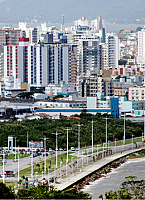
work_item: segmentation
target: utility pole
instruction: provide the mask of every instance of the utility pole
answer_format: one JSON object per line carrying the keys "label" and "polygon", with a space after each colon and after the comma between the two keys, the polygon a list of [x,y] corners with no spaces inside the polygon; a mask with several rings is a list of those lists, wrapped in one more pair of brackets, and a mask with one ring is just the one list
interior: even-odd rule
{"label": "utility pole", "polygon": [[16,138],[18,137],[14,137],[15,139],[15,163],[16,161]]}
{"label": "utility pole", "polygon": [[46,172],[46,140],[50,138],[46,138],[46,136],[43,137],[45,138],[39,138],[41,139],[45,140],[44,141],[45,155],[45,174]]}
{"label": "utility pole", "polygon": [[107,120],[108,118],[106,116],[105,120],[106,118],[106,150],[107,148]]}
{"label": "utility pole", "polygon": [[18,188],[19,186],[19,145],[18,147]]}
{"label": "utility pole", "polygon": [[68,161],[68,131],[73,129],[69,129],[67,126],[67,129],[63,129],[63,130],[67,130],[67,163]]}
{"label": "utility pole", "polygon": [[28,137],[29,131],[25,131],[27,132],[27,152],[28,150]]}
{"label": "utility pole", "polygon": [[94,122],[98,122],[97,121],[93,121],[93,118],[91,122],[92,122],[92,158],[93,156],[93,151],[94,139],[94,132],[93,127],[94,129],[93,124]]}
{"label": "utility pole", "polygon": [[57,144],[57,137],[59,134],[63,134],[62,133],[58,133],[56,130],[56,133],[51,133],[56,135],[56,169],[58,167],[57,160],[57,149],[58,151]]}
{"label": "utility pole", "polygon": [[5,177],[4,168],[5,158],[5,154],[3,149],[3,155],[2,153],[3,157],[3,183],[5,183]]}
{"label": "utility pole", "polygon": [[125,145],[125,112],[124,115],[124,142],[123,142]]}
{"label": "utility pole", "polygon": [[32,151],[31,160],[31,177],[33,180],[33,140],[31,142],[32,146],[32,150],[31,148]]}
{"label": "utility pole", "polygon": [[77,125],[78,127],[78,158],[80,154],[80,127],[84,125],[83,124],[79,124]]}

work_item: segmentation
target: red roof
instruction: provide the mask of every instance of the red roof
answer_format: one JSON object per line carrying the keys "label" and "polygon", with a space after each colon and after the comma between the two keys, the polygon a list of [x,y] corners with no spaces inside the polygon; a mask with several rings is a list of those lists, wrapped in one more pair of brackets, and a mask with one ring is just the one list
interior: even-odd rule
{"label": "red roof", "polygon": [[40,114],[35,114],[41,117],[48,117],[46,116],[53,117],[44,113],[38,113]]}
{"label": "red roof", "polygon": [[81,120],[81,118],[79,117],[67,117],[66,120],[75,119]]}

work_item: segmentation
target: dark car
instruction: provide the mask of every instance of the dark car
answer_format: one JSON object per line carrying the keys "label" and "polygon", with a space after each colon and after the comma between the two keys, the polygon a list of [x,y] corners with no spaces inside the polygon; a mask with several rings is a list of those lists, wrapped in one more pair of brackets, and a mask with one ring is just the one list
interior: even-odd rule
{"label": "dark car", "polygon": [[64,148],[64,151],[67,151],[67,148]]}
{"label": "dark car", "polygon": [[[46,157],[47,156],[50,154],[46,153]],[[45,153],[42,155],[45,156]]]}

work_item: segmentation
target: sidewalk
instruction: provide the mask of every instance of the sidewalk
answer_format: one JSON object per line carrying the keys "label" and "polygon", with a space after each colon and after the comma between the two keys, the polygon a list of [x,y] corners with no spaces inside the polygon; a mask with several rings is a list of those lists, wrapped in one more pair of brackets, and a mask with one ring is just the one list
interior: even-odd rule
{"label": "sidewalk", "polygon": [[68,188],[75,184],[75,183],[79,181],[90,174],[94,173],[93,172],[98,170],[104,166],[114,161],[115,161],[115,160],[128,155],[134,152],[141,151],[139,150],[145,149],[145,147],[142,147],[144,148],[130,150],[126,151],[121,154],[122,153],[119,153],[103,158],[102,159],[95,162],[85,167],[80,171],[73,174],[72,174],[66,178],[59,180],[58,181],[55,185],[54,183],[55,188],[59,190],[63,190]]}

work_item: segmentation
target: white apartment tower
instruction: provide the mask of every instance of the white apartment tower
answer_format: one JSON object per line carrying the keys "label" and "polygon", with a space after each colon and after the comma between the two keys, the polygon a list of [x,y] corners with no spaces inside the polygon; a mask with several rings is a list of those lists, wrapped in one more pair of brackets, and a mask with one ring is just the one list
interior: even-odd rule
{"label": "white apartment tower", "polygon": [[112,33],[108,33],[106,34],[106,38],[107,52],[108,68],[114,70],[118,67],[118,61],[120,56],[118,55],[120,55],[119,52],[119,41],[118,36]]}
{"label": "white apartment tower", "polygon": [[144,61],[145,63],[145,29],[142,29],[142,30],[138,32],[138,61]]}
{"label": "white apartment tower", "polygon": [[[28,83],[31,85],[29,86],[43,87],[47,86],[49,83],[54,84],[60,84],[61,81],[65,81],[66,84],[70,83],[69,82],[69,73],[71,73],[71,78],[72,82],[75,81],[76,70],[76,66],[72,65],[69,72],[69,60],[71,57],[69,58],[69,46],[64,45],[60,44],[53,44],[42,46],[40,45],[30,46],[28,40],[30,39],[26,38],[20,38],[20,41],[19,46],[5,46],[4,49],[4,77],[14,77],[14,86],[17,81],[18,78],[22,83]],[[72,57],[73,57],[73,51],[72,53]]]}

